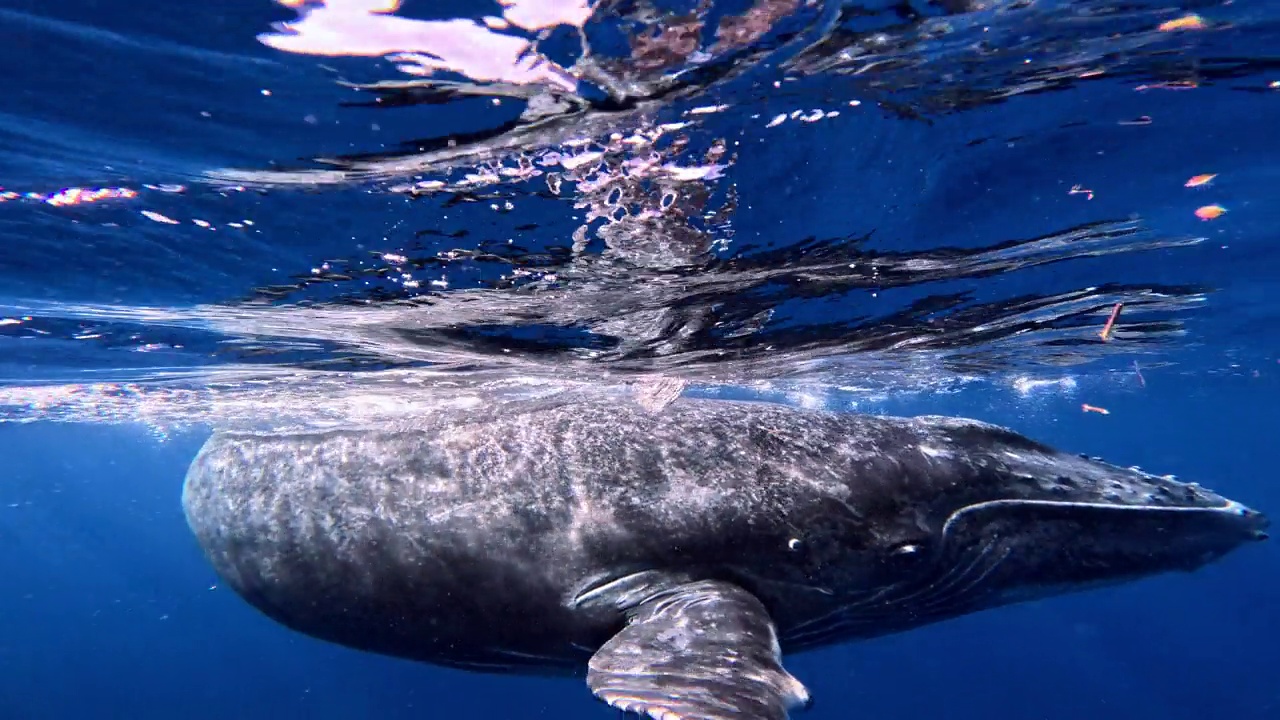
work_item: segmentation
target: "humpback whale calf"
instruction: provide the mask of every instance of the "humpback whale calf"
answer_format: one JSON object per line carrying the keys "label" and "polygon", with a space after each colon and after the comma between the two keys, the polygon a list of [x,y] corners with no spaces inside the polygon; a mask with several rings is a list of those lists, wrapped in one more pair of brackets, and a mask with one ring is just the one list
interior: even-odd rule
{"label": "humpback whale calf", "polygon": [[1192,571],[1265,534],[1265,516],[1201,487],[1057,450],[1001,427],[947,416],[887,417],[793,409],[773,404],[685,398],[654,412],[624,401],[605,399],[496,408],[368,430],[324,430],[289,434],[215,433],[200,451],[186,477],[182,500],[188,523],[216,572],[251,605],[288,628],[352,648],[474,671],[583,675],[592,694],[614,707],[661,720],[781,719],[809,702],[809,692],[782,665],[783,654],[905,630],[1002,605],[1173,571]]}

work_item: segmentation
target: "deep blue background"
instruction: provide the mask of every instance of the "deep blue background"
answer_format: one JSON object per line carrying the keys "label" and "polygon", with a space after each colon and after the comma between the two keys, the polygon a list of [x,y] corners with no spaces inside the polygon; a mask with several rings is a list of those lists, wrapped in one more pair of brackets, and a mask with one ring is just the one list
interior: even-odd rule
{"label": "deep blue background", "polygon": [[[1139,213],[1163,235],[1204,234],[1211,240],[1194,249],[1081,261],[968,284],[976,293],[1013,294],[1115,281],[1209,284],[1218,290],[1190,320],[1186,343],[1167,349],[1179,368],[1146,371],[1147,384],[1083,380],[1077,394],[1023,397],[997,386],[864,407],[878,412],[962,414],[1004,424],[1061,447],[1193,480],[1280,517],[1275,448],[1280,419],[1276,228],[1280,221],[1276,94],[1263,97],[1219,85],[1187,93],[1139,93],[1118,81],[1014,101],[925,125],[847,109],[840,124],[744,130],[742,140],[762,149],[735,170],[745,200],[736,219],[740,240],[765,243],[878,231],[873,244],[883,250],[980,245],[1059,230],[1076,223]],[[218,583],[186,528],[179,506],[181,479],[205,435],[196,432],[161,439],[143,425],[0,424],[0,720],[95,718],[378,718],[612,717],[579,682],[471,675],[356,653],[293,634],[263,618]],[[0,187],[48,192],[68,184],[186,181],[209,166],[249,167],[374,146],[421,134],[424,113],[378,113],[379,135],[370,130],[369,114],[335,107],[340,95],[314,58],[281,57],[252,38],[288,14],[262,0],[215,3],[6,0],[0,3],[0,61],[9,83],[0,112]],[[1280,541],[1270,541],[1197,572],[993,611],[910,633],[788,659],[788,666],[816,696],[813,719],[1076,720],[1275,720],[1280,718]],[[67,211],[14,203],[0,208],[0,302],[37,298],[132,305],[221,302],[352,248],[392,250],[420,227],[456,230],[475,218],[440,220],[437,206],[361,194],[210,197],[196,193]],[[5,381],[42,376],[76,345],[15,344],[0,354]],[[138,207],[221,221],[254,216],[265,232],[252,237],[151,223],[138,217]],[[1208,201],[1228,204],[1231,214],[1211,226],[1193,219],[1191,209]],[[516,215],[486,222],[477,235],[501,236],[526,219]],[[1202,172],[1222,173],[1211,190],[1184,191],[1184,178]],[[1267,51],[1244,30],[1228,39],[1235,54]],[[1156,118],[1151,127],[1118,126],[1115,121],[1146,113]],[[1065,193],[1077,181],[1098,192],[1091,202]],[[82,23],[72,27],[31,24],[30,14]],[[793,108],[785,98],[763,101],[762,115]],[[432,122],[467,124],[446,107],[431,115]],[[1080,402],[1108,407],[1112,415],[1083,414]],[[217,362],[213,353],[192,352],[191,363]],[[119,358],[85,352],[89,365]]]}
{"label": "deep blue background", "polygon": [[[240,718],[605,717],[613,712],[597,704],[578,682],[471,675],[351,652],[296,635],[268,621],[219,584],[186,529],[179,507],[181,476],[205,436],[194,433],[161,441],[144,427],[0,426],[7,479],[0,487],[0,668],[0,718]],[[1277,648],[1280,644],[1280,546],[1275,541],[1245,549],[1202,571],[1006,608],[897,636],[790,658],[789,667],[815,694],[814,718],[1094,719],[1261,720],[1280,717]],[[890,412],[953,412],[1006,423],[1063,447],[1196,480],[1274,515],[1280,506],[1275,467],[1275,428],[1280,426],[1280,364],[1251,377],[1221,377],[1191,386],[1155,370],[1148,373],[1148,391],[1091,392],[1087,400],[1111,408],[1110,416],[1080,413],[1077,397],[1021,400],[1013,393],[995,390],[883,406]]]}

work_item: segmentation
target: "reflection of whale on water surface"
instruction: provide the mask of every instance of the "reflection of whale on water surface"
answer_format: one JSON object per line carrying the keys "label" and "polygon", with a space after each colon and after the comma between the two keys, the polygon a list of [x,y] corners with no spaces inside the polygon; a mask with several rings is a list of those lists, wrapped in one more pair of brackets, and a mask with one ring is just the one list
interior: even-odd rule
{"label": "reflection of whale on water surface", "polygon": [[[1030,65],[950,62],[958,42],[935,48],[937,19],[978,9],[970,2],[930,2],[927,14],[892,3],[704,2],[651,3],[512,0],[494,17],[420,17],[386,0],[330,0],[324,3],[284,3],[299,15],[258,39],[283,56],[385,58],[360,74],[343,75],[339,104],[355,119],[379,121],[377,136],[352,135],[341,154],[311,154],[300,164],[210,171],[209,178],[238,187],[375,188],[416,202],[397,207],[392,231],[368,247],[290,259],[231,311],[262,311],[270,334],[248,322],[228,332],[249,338],[227,347],[240,354],[288,341],[295,356],[274,353],[275,364],[340,369],[357,363],[519,365],[521,370],[559,374],[562,365],[680,373],[706,380],[774,378],[858,357],[857,382],[912,367],[902,356],[960,375],[1074,365],[1108,354],[1150,350],[1183,334],[1181,314],[1201,306],[1206,287],[1142,281],[1149,267],[1112,259],[1102,271],[1087,270],[1096,258],[1199,244],[1200,238],[1149,235],[1140,221],[1000,224],[987,233],[963,223],[941,229],[928,220],[942,203],[967,203],[946,188],[970,187],[975,158],[939,147],[927,173],[894,173],[887,162],[921,139],[902,123],[874,119],[891,105],[920,113],[1006,102],[1015,90],[1089,82],[1106,63],[1071,52],[1082,71],[1048,79],[1039,64],[1067,61],[1052,51]],[[796,123],[839,123],[838,152],[817,151],[769,124],[774,111]],[[1117,302],[1126,307],[1116,343],[1098,341],[1096,330]],[[469,118],[464,126],[428,122],[445,106]],[[1032,268],[1069,261],[1074,270],[1040,280]],[[776,223],[766,207],[787,205],[798,202],[794,219]],[[1002,138],[1001,121],[991,117],[974,143]],[[412,106],[414,120],[398,132],[396,118]]]}
{"label": "reflection of whale on water surface", "polygon": [[969,420],[939,417],[898,418],[805,411],[766,404],[680,398],[659,409],[592,399],[435,417],[399,427],[287,434],[219,434],[209,441],[189,470],[183,498],[189,523],[218,573],[251,604],[290,628],[354,648],[465,669],[553,674],[583,672],[594,695],[616,707],[660,718],[780,718],[809,699],[805,687],[782,668],[781,654],[900,631],[1013,602],[1204,565],[1265,534],[1266,517],[1202,488],[1058,451],[1005,429]]}

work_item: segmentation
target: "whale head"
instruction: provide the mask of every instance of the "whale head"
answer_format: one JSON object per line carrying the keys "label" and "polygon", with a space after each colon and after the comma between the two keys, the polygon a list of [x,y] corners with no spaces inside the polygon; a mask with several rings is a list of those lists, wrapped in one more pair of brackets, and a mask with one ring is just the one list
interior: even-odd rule
{"label": "whale head", "polygon": [[1268,519],[1262,514],[1200,486],[1055,450],[1004,428],[956,418],[924,417],[911,420],[910,442],[896,448],[874,492],[852,502],[866,510],[866,524],[876,532],[861,534],[861,574],[848,598],[842,623],[846,630],[860,625],[867,635],[891,632],[1013,603],[1129,581],[1170,571],[1193,571],[1224,556],[1242,545],[1267,538]]}

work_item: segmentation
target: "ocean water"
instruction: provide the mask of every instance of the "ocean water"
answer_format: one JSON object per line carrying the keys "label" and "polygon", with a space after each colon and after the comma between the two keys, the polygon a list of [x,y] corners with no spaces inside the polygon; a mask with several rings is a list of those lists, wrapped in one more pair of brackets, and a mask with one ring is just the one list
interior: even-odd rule
{"label": "ocean water", "polygon": [[[556,1],[227,0],[211,3],[0,0],[0,389],[0,719],[97,718],[606,717],[582,682],[460,673],[346,650],[282,629],[221,586],[187,529],[179,502],[184,471],[213,428],[371,426],[448,407],[506,403],[570,390],[627,394],[658,379],[694,396],[732,397],[851,412],[963,415],[1002,424],[1059,447],[1197,481],[1274,516],[1280,508],[1272,451],[1280,421],[1280,145],[1280,2],[1034,2]],[[1203,570],[998,609],[902,634],[787,658],[817,700],[804,718],[1280,719],[1280,545],[1246,547]]]}

